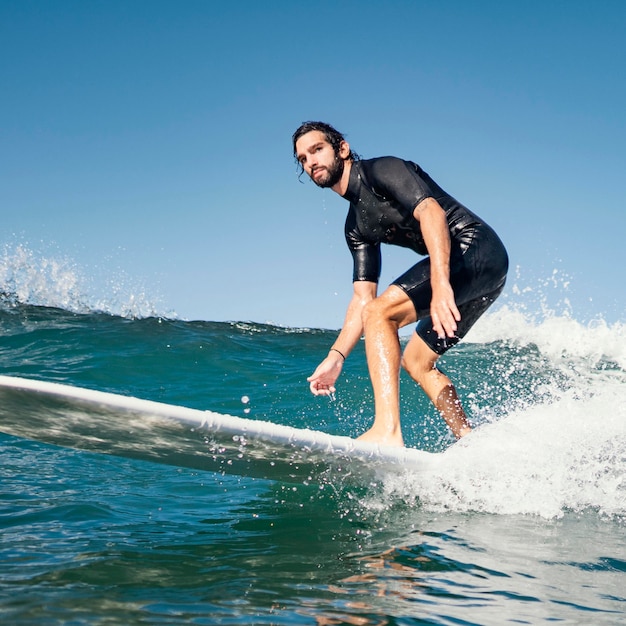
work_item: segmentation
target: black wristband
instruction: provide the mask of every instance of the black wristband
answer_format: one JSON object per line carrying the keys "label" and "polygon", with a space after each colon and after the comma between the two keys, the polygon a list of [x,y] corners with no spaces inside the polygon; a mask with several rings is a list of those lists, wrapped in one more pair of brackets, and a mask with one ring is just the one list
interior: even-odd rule
{"label": "black wristband", "polygon": [[338,353],[339,353],[345,363],[346,358],[344,354],[342,352],[335,348],[331,348],[330,351],[334,351]]}

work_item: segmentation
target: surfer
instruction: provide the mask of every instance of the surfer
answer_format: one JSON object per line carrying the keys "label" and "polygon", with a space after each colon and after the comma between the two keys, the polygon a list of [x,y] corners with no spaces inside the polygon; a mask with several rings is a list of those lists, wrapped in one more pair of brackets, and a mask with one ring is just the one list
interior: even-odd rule
{"label": "surfer", "polygon": [[[421,387],[457,438],[469,434],[471,427],[451,380],[436,367],[436,360],[463,337],[503,290],[508,268],[507,252],[496,233],[481,219],[448,194],[415,163],[394,157],[363,159],[353,152],[342,134],[324,122],[304,122],[292,136],[293,153],[302,173],[306,173],[317,186],[331,189],[350,202],[345,228],[345,237],[353,258],[353,293],[342,328],[328,355],[307,380],[314,395],[332,395],[346,358],[364,334],[367,362],[375,399],[374,425],[359,438],[386,445],[403,446],[399,404],[399,375],[401,365]],[[381,243],[403,246],[426,256],[393,282],[382,294],[378,295],[378,283],[381,267]],[[402,353],[398,333],[400,328],[417,321],[416,329]]]}

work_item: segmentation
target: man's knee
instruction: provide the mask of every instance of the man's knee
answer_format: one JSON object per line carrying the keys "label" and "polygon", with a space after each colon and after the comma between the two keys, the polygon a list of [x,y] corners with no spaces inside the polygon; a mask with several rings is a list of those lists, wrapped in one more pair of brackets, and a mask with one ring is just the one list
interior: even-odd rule
{"label": "man's knee", "polygon": [[363,324],[366,325],[371,322],[381,320],[388,321],[391,317],[390,312],[384,301],[380,297],[376,297],[363,306],[362,317]]}
{"label": "man's knee", "polygon": [[405,294],[398,289],[394,290],[389,290],[365,304],[362,313],[362,321],[365,326],[371,322],[380,321],[394,323],[398,328],[415,321],[414,307],[412,303]]}
{"label": "man's knee", "polygon": [[402,355],[401,361],[401,365],[414,380],[421,384],[426,377],[437,371],[436,364],[439,356],[435,353],[418,337],[414,336]]}
{"label": "man's knee", "polygon": [[401,358],[401,366],[416,382],[421,383],[430,371],[434,369],[434,364],[421,361],[414,358],[408,358],[406,354],[403,354]]}

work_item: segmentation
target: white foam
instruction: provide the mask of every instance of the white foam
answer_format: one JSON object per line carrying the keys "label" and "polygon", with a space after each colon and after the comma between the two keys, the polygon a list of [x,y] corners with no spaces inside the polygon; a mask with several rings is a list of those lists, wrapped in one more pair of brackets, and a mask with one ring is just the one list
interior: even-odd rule
{"label": "white foam", "polygon": [[616,363],[620,367],[626,370],[626,324],[622,322],[608,323],[599,317],[585,324],[578,321],[567,314],[557,315],[551,312],[545,312],[541,317],[522,312],[507,305],[492,313],[486,314],[469,333],[466,340],[475,343],[487,343],[499,340],[503,340],[522,345],[534,344],[540,349],[541,353],[555,361],[564,358],[574,358],[587,360],[588,365],[596,365],[604,358]]}
{"label": "white foam", "polygon": [[426,475],[414,476],[388,476],[384,484],[385,496],[400,496],[404,500],[410,499],[430,509],[463,512],[473,511],[502,514],[530,514],[548,518],[559,517],[567,511],[581,512],[591,509],[605,515],[626,519],[626,387],[623,379],[616,380],[599,375],[593,391],[581,397],[580,389],[572,388],[562,393],[559,399],[549,404],[530,406],[516,411],[495,423],[480,427],[443,453],[443,462]]}

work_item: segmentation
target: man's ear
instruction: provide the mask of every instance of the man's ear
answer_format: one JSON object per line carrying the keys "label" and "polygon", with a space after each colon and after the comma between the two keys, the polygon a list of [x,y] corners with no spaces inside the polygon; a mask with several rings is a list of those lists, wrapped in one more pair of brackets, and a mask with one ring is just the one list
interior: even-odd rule
{"label": "man's ear", "polygon": [[339,156],[344,160],[348,158],[350,154],[350,147],[347,141],[343,140],[340,144],[339,151]]}

